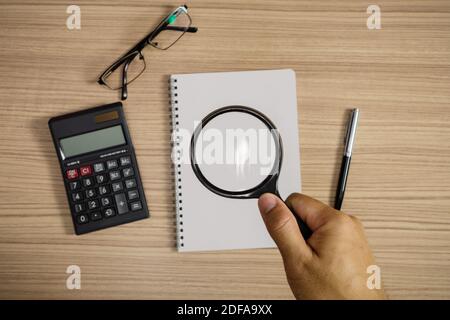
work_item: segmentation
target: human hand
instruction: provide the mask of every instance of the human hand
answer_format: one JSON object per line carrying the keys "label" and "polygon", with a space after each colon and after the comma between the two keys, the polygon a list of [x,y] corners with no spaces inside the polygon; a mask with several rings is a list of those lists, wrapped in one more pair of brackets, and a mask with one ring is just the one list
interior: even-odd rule
{"label": "human hand", "polygon": [[[288,282],[294,295],[298,299],[384,299],[385,297],[383,289],[368,289],[367,284],[367,267],[375,263],[364,233],[364,228],[357,218],[334,209],[317,200],[304,195],[295,193],[290,195],[285,203],[273,194],[266,193],[259,198],[258,205],[267,228],[271,236],[279,248],[284,264]],[[301,235],[299,227],[293,214],[287,206],[291,208],[308,226],[312,232],[311,237],[305,241]]]}

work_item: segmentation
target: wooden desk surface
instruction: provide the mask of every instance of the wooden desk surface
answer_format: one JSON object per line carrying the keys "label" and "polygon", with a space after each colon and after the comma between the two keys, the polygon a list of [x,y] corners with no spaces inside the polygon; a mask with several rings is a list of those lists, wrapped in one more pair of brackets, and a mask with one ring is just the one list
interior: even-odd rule
{"label": "wooden desk surface", "polygon": [[[277,250],[252,250],[206,253],[178,254],[175,249],[174,215],[170,161],[167,78],[172,73],[293,68],[297,73],[303,191],[328,203],[332,202],[340,160],[347,108],[358,106],[362,111],[344,209],[362,220],[377,259],[388,295],[392,298],[450,298],[450,2],[446,0],[417,1],[381,0],[376,2],[381,8],[382,30],[369,30],[366,26],[368,2],[359,0],[327,1],[255,1],[190,1],[190,13],[200,32],[185,37],[168,51],[149,50],[147,56],[149,67],[145,74],[130,87],[125,109],[136,150],[152,218],[142,221],[78,237],[74,235],[57,160],[47,125],[52,116],[119,100],[119,95],[95,84],[96,77],[121,54],[147,33],[171,7],[179,5],[179,1],[76,1],[81,8],[81,30],[68,31],[65,24],[67,3],[51,0],[43,2],[2,0],[0,4],[0,118],[2,154],[0,158],[0,298],[292,298]],[[80,265],[82,273],[82,290],[66,290],[66,267],[72,264]]]}

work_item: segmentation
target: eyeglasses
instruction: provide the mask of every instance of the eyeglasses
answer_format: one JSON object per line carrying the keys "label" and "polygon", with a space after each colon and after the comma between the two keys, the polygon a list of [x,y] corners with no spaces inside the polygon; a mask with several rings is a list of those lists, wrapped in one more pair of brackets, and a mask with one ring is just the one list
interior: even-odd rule
{"label": "eyeglasses", "polygon": [[142,50],[148,45],[161,50],[167,50],[179,40],[186,32],[191,33],[197,32],[197,28],[191,26],[192,21],[187,11],[187,6],[183,5],[176,9],[162,20],[158,26],[126,53],[103,72],[97,82],[113,90],[121,89],[121,100],[127,99],[128,93],[127,86],[139,77],[143,73],[146,68],[146,64]]}

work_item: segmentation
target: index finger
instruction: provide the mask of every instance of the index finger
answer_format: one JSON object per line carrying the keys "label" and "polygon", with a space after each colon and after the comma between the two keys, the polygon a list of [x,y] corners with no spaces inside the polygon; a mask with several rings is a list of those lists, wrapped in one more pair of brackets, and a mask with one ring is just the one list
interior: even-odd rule
{"label": "index finger", "polygon": [[293,193],[287,198],[285,202],[291,210],[301,218],[308,226],[311,230],[313,232],[332,219],[335,218],[338,211],[325,204],[320,201],[299,193]]}

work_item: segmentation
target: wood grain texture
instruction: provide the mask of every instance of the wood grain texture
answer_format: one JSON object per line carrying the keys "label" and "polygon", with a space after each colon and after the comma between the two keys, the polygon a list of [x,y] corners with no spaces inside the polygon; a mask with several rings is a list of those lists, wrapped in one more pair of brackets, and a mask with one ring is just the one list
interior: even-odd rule
{"label": "wood grain texture", "polygon": [[[167,79],[173,73],[291,68],[297,72],[303,191],[331,204],[336,184],[347,108],[361,108],[361,118],[344,209],[362,219],[379,265],[389,298],[450,298],[450,2],[446,0],[377,0],[382,12],[382,29],[374,31],[366,28],[368,2],[357,0],[327,1],[237,1],[190,1],[190,12],[200,32],[185,37],[168,51],[149,50],[146,54],[149,70],[130,88],[125,110],[136,150],[152,218],[142,221],[78,237],[74,235],[56,156],[46,122],[52,116],[119,100],[118,94],[96,85],[96,77],[122,53],[148,32],[177,1],[77,1],[82,13],[82,30],[68,31],[65,25],[67,3],[55,0],[0,0],[0,126],[1,130],[0,185],[0,298],[96,298],[288,298],[292,298],[278,252],[274,250],[256,250],[179,254],[175,250],[174,214],[170,160]],[[66,266],[78,264],[82,271],[82,290],[65,289]]]}

